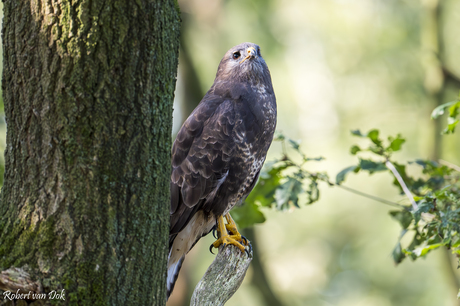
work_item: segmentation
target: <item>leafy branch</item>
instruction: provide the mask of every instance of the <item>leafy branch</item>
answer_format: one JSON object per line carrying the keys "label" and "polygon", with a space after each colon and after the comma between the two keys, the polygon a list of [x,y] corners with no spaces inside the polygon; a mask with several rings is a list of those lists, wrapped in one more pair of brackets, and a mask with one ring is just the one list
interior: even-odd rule
{"label": "leafy branch", "polygon": [[[394,262],[399,263],[408,256],[414,260],[425,255],[432,250],[445,246],[455,254],[460,255],[460,239],[459,235],[460,225],[459,188],[460,173],[455,165],[426,160],[417,160],[404,165],[391,161],[392,154],[400,149],[405,140],[398,134],[395,138],[388,137],[389,144],[385,146],[383,141],[379,137],[379,130],[371,130],[368,134],[363,134],[359,131],[352,131],[353,135],[369,139],[371,143],[368,148],[363,149],[357,146],[352,146],[351,153],[355,155],[359,152],[370,151],[382,159],[377,161],[360,158],[358,166],[351,166],[341,171],[337,176],[337,181],[343,182],[347,173],[352,172],[356,173],[363,169],[371,174],[380,171],[390,170],[395,179],[393,183],[409,198],[412,206],[405,206],[402,210],[391,211],[390,215],[402,225],[402,231],[393,253]],[[411,177],[406,172],[406,165],[417,165],[422,167],[423,176],[418,178]],[[411,232],[413,236],[412,242],[404,248],[401,245],[401,238]]]}
{"label": "leafy branch", "polygon": [[340,184],[345,178],[346,172],[354,171],[357,172],[362,168],[371,170],[373,164],[363,161],[361,167],[353,166],[348,168],[337,175],[337,182],[332,182],[329,178],[328,174],[324,172],[313,172],[306,169],[313,161],[317,162],[325,160],[321,157],[309,158],[301,151],[299,142],[288,138],[279,132],[273,141],[280,142],[282,150],[281,158],[267,162],[262,170],[258,183],[246,200],[244,205],[233,209],[231,213],[238,225],[242,228],[248,227],[258,223],[262,223],[266,220],[261,208],[273,208],[279,210],[288,210],[311,204],[319,200],[320,195],[319,182],[325,182],[329,187],[336,186],[345,190],[394,207],[403,207],[402,205],[371,195]]}
{"label": "leafy branch", "polygon": [[457,101],[452,101],[441,105],[437,107],[433,110],[431,115],[432,119],[436,119],[444,114],[446,110],[448,111],[447,126],[442,132],[442,134],[449,134],[454,133],[455,129],[455,128],[459,122],[458,116],[460,112],[460,92]]}
{"label": "leafy branch", "polygon": [[[320,198],[320,191],[317,185],[319,181],[330,183],[327,174],[323,172],[310,172],[305,169],[305,165],[314,161],[321,161],[325,158],[320,157],[316,158],[309,158],[301,151],[299,142],[287,138],[279,132],[275,137],[274,141],[281,143],[282,151],[282,157],[268,162],[267,162],[262,170],[258,183],[246,200],[244,205],[233,209],[231,213],[233,217],[241,229],[265,221],[265,217],[261,210],[262,207],[273,208],[279,210],[287,210],[314,203]],[[293,159],[288,152],[287,145],[298,157]]]}
{"label": "leafy branch", "polygon": [[[307,157],[300,149],[300,143],[280,134],[275,137],[275,141],[281,142],[282,152],[281,158],[266,163],[263,169],[258,183],[246,200],[246,204],[232,210],[233,217],[242,228],[265,222],[265,217],[261,209],[265,207],[280,210],[289,210],[317,202],[320,196],[319,182],[324,182],[330,187],[337,186],[343,189],[398,208],[390,212],[391,217],[401,224],[402,230],[396,246],[393,251],[393,258],[396,264],[408,257],[414,260],[424,256],[432,250],[445,246],[460,258],[460,166],[444,161],[417,160],[403,164],[393,161],[393,154],[401,149],[406,140],[399,134],[394,137],[390,136],[385,140],[381,140],[379,130],[374,129],[365,134],[358,130],[350,132],[355,136],[369,140],[368,147],[351,146],[350,153],[358,156],[358,164],[347,167],[337,174],[335,182],[331,182],[327,173],[307,171],[307,167],[314,161],[323,161],[323,157],[313,158]],[[350,173],[364,172],[371,174],[388,171],[394,178],[393,182],[409,200],[410,205],[399,204],[353,189],[342,184]],[[443,133],[448,134],[453,133],[457,124],[460,107],[460,96],[458,101],[450,102],[437,107],[431,116],[436,119],[448,110],[447,126]],[[422,166],[422,176],[415,178],[406,173],[407,166]],[[412,241],[403,247],[400,240],[407,234],[412,234]],[[362,153],[371,153],[374,158],[365,158]]]}

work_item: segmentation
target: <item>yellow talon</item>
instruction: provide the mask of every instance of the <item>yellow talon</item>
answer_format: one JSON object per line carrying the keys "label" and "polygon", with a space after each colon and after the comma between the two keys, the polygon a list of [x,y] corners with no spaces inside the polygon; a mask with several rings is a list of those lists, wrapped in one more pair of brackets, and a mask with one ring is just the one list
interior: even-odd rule
{"label": "yellow talon", "polygon": [[224,246],[229,244],[234,245],[239,248],[243,252],[247,252],[247,251],[244,245],[248,245],[247,241],[238,231],[235,223],[228,212],[225,216],[227,224],[224,223],[223,216],[218,217],[217,222],[217,226],[218,238],[211,246],[211,250],[213,247],[218,249],[220,245],[224,245]]}

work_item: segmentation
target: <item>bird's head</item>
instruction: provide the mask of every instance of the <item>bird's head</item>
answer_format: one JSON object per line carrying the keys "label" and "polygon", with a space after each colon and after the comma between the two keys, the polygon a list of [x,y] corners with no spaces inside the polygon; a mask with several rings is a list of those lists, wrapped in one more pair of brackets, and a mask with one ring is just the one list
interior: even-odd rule
{"label": "bird's head", "polygon": [[228,50],[220,62],[216,76],[216,82],[224,81],[248,82],[251,84],[256,84],[269,82],[271,84],[270,74],[267,66],[261,54],[260,48],[258,45],[248,42],[235,46],[229,50]]}

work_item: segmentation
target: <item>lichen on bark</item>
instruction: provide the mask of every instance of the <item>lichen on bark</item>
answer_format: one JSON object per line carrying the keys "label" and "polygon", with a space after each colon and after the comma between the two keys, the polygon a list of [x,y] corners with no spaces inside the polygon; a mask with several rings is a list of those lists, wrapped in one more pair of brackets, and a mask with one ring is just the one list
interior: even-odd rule
{"label": "lichen on bark", "polygon": [[160,305],[165,303],[165,277],[169,215],[169,187],[172,101],[176,75],[179,36],[179,13],[175,1],[82,0],[78,1],[10,1],[4,2],[3,41],[3,74],[2,85],[6,119],[8,126],[5,156],[5,178],[0,201],[0,271],[13,267],[24,268],[32,278],[41,282],[44,291],[66,289],[68,304],[89,305]]}

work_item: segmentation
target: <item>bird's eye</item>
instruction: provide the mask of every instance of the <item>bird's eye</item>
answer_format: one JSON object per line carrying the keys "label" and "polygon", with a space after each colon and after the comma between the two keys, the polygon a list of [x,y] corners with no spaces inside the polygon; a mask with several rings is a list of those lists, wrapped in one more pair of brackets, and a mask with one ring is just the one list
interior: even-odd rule
{"label": "bird's eye", "polygon": [[239,51],[235,52],[233,54],[233,59],[238,59],[241,55]]}

